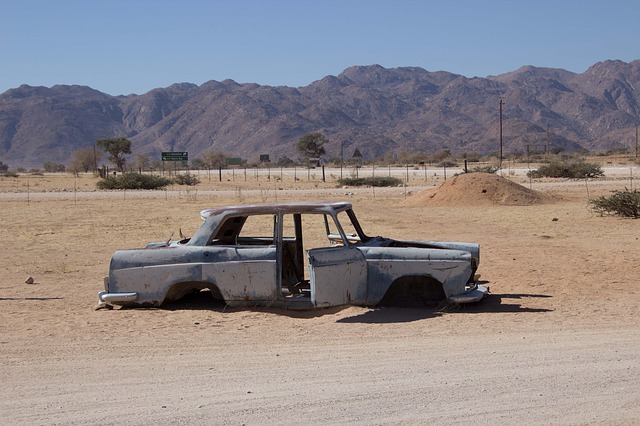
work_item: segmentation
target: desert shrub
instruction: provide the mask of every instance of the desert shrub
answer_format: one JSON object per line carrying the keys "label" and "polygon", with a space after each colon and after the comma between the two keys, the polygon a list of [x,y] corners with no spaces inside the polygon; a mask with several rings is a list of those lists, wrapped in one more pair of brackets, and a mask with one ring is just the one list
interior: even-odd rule
{"label": "desert shrub", "polygon": [[538,178],[544,177],[559,178],[569,178],[574,179],[599,177],[604,176],[604,173],[599,165],[585,162],[582,160],[568,160],[564,161],[555,161],[531,171],[527,173],[527,177]]}
{"label": "desert shrub", "polygon": [[475,167],[470,170],[469,169],[469,173],[488,173],[492,174],[497,172],[498,171],[498,167],[490,165],[486,165],[488,166],[481,166]]}
{"label": "desert shrub", "polygon": [[1,176],[6,177],[17,177],[19,176],[17,172],[13,170],[8,170],[0,173]]}
{"label": "desert shrub", "polygon": [[176,175],[174,179],[175,183],[182,185],[194,186],[200,183],[200,181],[197,176],[188,173],[186,174]]}
{"label": "desert shrub", "polygon": [[352,186],[360,186],[383,187],[388,187],[399,186],[403,184],[403,182],[401,179],[393,177],[364,177],[360,178],[343,178],[338,180],[339,184],[343,185]]}
{"label": "desert shrub", "polygon": [[63,164],[59,164],[52,162],[48,161],[43,164],[43,168],[45,172],[51,173],[58,172],[62,172],[66,171],[66,166]]}
{"label": "desert shrub", "polygon": [[602,196],[592,200],[589,203],[593,211],[601,215],[612,215],[635,218],[640,217],[640,193],[636,190],[632,191],[626,190],[624,191],[615,191],[613,195],[609,197]]}
{"label": "desert shrub", "polygon": [[169,179],[161,176],[147,175],[135,173],[126,173],[119,176],[109,176],[97,182],[96,186],[100,189],[161,189],[171,184],[173,182]]}

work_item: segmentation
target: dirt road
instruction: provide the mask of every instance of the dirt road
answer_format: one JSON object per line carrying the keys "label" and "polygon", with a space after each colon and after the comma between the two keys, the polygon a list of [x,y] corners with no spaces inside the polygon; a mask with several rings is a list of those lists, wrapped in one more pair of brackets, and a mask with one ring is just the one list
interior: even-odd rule
{"label": "dirt road", "polygon": [[[640,343],[638,221],[593,215],[586,207],[585,187],[544,184],[543,191],[559,197],[556,202],[529,206],[403,206],[404,194],[396,190],[374,200],[372,192],[278,194],[282,199],[351,200],[367,233],[406,238],[476,241],[482,246],[480,269],[493,294],[480,304],[456,310],[348,307],[304,313],[262,310],[229,310],[202,293],[161,309],[93,311],[112,251],[165,239],[173,231],[193,232],[199,223],[198,211],[206,206],[269,200],[269,195],[203,195],[168,200],[164,195],[118,198],[47,198],[29,200],[0,196],[0,415],[3,424],[459,424],[637,424],[640,420]],[[35,284],[24,284],[27,276],[34,276]]]}

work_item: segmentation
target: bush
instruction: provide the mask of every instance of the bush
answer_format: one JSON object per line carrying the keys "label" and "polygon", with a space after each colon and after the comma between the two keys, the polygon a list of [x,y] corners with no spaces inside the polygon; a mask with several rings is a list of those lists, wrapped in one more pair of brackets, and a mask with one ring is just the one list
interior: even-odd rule
{"label": "bush", "polygon": [[403,181],[401,179],[393,177],[364,177],[362,178],[343,178],[338,180],[339,184],[343,185],[352,186],[360,186],[383,187],[391,187],[403,185]]}
{"label": "bush", "polygon": [[200,181],[197,176],[186,173],[188,174],[176,175],[174,179],[174,180],[177,184],[182,185],[194,186],[200,183]]}
{"label": "bush", "polygon": [[604,176],[604,173],[599,165],[591,163],[587,163],[581,160],[570,160],[568,161],[557,161],[540,167],[527,173],[527,177],[538,178],[544,177],[559,178],[568,178],[575,179],[599,177]]}
{"label": "bush", "polygon": [[450,168],[455,167],[459,166],[457,165],[459,164],[453,161],[445,160],[446,161],[442,161],[436,164],[437,167],[445,167]]}
{"label": "bush", "polygon": [[43,164],[43,168],[45,172],[51,173],[60,172],[65,172],[67,167],[63,164],[59,164],[52,162],[48,161]]}
{"label": "bush", "polygon": [[118,176],[108,176],[96,183],[99,189],[162,189],[171,184],[172,182],[170,179],[159,176],[148,175],[133,173],[128,173]]}
{"label": "bush", "polygon": [[498,171],[498,167],[489,165],[485,166],[481,166],[475,167],[472,169],[467,172],[469,173],[488,173],[493,174],[497,172]]}
{"label": "bush", "polygon": [[594,211],[602,215],[614,215],[626,217],[636,218],[640,217],[640,192],[627,190],[623,191],[615,191],[613,196],[607,197],[602,196],[590,201],[589,203]]}

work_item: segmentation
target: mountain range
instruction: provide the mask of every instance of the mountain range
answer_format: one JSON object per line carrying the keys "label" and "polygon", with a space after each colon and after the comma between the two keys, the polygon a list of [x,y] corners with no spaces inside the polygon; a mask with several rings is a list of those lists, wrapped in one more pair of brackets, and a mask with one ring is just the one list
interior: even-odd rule
{"label": "mountain range", "polygon": [[268,86],[250,83],[240,84],[232,80],[210,81],[200,85],[181,83],[152,90],[142,95],[112,96],[85,86],[59,85],[48,88],[23,85],[0,94],[0,161],[12,167],[41,167],[45,161],[67,164],[76,149],[93,146],[97,138],[126,137],[132,141],[133,154],[146,154],[158,160],[162,151],[187,151],[191,160],[210,149],[255,162],[261,154],[268,154],[273,161],[284,156],[297,159],[296,142],[302,135],[318,131],[328,138],[326,157],[349,155],[357,148],[367,160],[393,153],[420,151],[430,153],[445,149],[455,154],[498,152],[500,141],[500,104],[502,100],[503,153],[525,152],[528,146],[549,144],[566,151],[603,151],[630,148],[636,144],[636,126],[640,119],[640,60],[629,62],[609,60],[595,64],[581,74],[559,69],[527,66],[503,75],[471,78],[443,71],[430,72],[418,67],[385,68],[378,65],[349,67],[337,76],[327,76],[304,87]]}

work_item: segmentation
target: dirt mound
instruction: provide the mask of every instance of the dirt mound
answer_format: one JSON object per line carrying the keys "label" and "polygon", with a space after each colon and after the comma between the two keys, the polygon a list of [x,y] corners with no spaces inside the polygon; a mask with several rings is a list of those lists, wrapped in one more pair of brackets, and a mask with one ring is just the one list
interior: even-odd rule
{"label": "dirt mound", "polygon": [[541,204],[549,199],[543,194],[527,188],[498,175],[486,173],[470,173],[458,175],[446,181],[438,188],[423,191],[406,200],[405,205],[420,205],[424,204],[435,205],[516,205],[520,206],[525,205]]}

